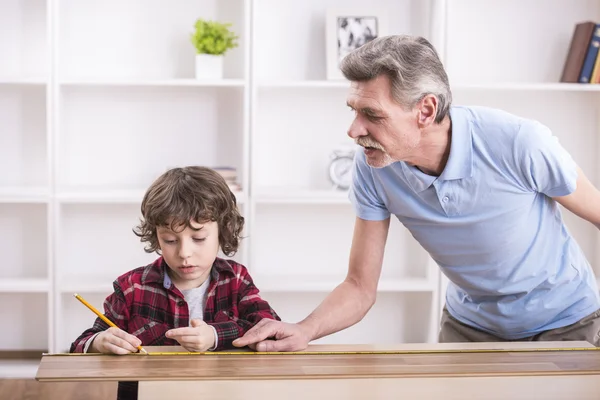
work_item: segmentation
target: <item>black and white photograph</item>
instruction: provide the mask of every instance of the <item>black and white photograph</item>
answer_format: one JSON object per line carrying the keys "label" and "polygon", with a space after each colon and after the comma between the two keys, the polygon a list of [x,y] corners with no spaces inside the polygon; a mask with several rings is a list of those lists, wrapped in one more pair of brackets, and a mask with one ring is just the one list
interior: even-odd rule
{"label": "black and white photograph", "polygon": [[337,33],[338,55],[338,63],[349,53],[366,43],[378,37],[378,19],[374,16],[341,16],[337,18]]}
{"label": "black and white photograph", "polygon": [[326,20],[326,49],[327,71],[327,79],[334,80],[344,80],[340,68],[340,63],[350,52],[375,39],[389,34],[387,24],[387,16],[384,10],[376,9],[375,11],[372,7],[356,8],[328,9]]}

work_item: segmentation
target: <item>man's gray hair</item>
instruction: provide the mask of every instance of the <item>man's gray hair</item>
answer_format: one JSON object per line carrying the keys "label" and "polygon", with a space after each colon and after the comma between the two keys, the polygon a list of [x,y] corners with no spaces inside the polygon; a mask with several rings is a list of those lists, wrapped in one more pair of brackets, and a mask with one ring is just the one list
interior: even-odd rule
{"label": "man's gray hair", "polygon": [[448,113],[452,102],[452,96],[447,75],[436,51],[432,44],[424,38],[405,35],[395,35],[377,38],[365,44],[348,54],[342,61],[340,67],[343,74],[349,81],[367,81],[373,79],[382,74],[386,74],[390,78],[391,84],[392,97],[403,107],[411,109],[427,94],[433,94],[438,99],[438,106],[435,118],[435,123],[440,123]]}

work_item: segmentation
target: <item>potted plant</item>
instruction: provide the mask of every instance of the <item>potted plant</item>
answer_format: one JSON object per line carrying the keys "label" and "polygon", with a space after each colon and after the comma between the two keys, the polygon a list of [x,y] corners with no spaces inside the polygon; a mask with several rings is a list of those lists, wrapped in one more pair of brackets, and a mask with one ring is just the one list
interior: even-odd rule
{"label": "potted plant", "polygon": [[220,79],[223,75],[223,61],[225,53],[229,50],[238,46],[237,40],[238,36],[233,33],[230,29],[231,24],[209,20],[197,19],[194,25],[195,29],[190,38],[196,50],[196,79]]}

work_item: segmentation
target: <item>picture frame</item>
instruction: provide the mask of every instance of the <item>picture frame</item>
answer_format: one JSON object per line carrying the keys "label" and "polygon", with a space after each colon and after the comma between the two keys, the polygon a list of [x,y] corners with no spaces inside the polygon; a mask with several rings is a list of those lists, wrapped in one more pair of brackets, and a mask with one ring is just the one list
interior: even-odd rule
{"label": "picture frame", "polygon": [[328,80],[343,80],[344,78],[339,67],[339,63],[349,52],[378,37],[389,35],[386,18],[386,14],[382,11],[371,7],[367,8],[356,8],[346,9],[340,8],[332,9],[328,9],[326,15],[326,32],[325,36],[326,44],[326,75]]}

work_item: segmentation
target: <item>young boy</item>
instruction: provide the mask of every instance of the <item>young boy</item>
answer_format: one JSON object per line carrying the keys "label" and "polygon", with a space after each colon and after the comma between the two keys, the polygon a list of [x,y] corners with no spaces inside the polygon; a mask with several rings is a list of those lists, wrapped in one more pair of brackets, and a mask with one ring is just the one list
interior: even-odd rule
{"label": "young boy", "polygon": [[[133,232],[146,244],[145,252],[160,254],[154,262],[121,275],[113,284],[115,290],[104,302],[105,316],[120,328],[110,328],[99,318],[72,343],[70,352],[93,352],[123,354],[137,352],[137,346],[180,345],[189,351],[219,350],[233,348],[232,341],[242,335],[263,318],[281,319],[260,295],[245,267],[233,261],[216,257],[220,248],[229,257],[237,251],[244,220],[237,210],[236,199],[223,178],[212,169],[196,166],[171,169],[158,178],[147,191],[141,205],[142,221]],[[118,398],[137,398],[137,382],[119,382]]]}

